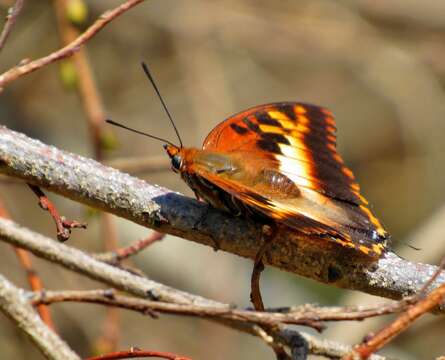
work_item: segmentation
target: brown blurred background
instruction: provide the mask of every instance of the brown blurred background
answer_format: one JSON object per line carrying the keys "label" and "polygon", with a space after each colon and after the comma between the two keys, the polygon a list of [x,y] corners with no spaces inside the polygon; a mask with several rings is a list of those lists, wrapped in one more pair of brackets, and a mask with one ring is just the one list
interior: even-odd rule
{"label": "brown blurred background", "polygon": [[[176,138],[156,96],[141,71],[140,60],[147,61],[175,120],[185,144],[197,147],[214,126],[232,114],[252,106],[275,101],[304,101],[328,107],[336,114],[339,151],[353,170],[374,210],[392,235],[396,252],[411,260],[435,263],[445,254],[444,211],[445,149],[445,2],[440,0],[279,1],[170,1],[152,0],[139,5],[110,24],[88,44],[88,54],[107,114],[115,120],[175,142]],[[63,149],[86,156],[93,155],[84,113],[65,62],[51,65],[14,82],[0,96],[0,123]],[[251,261],[169,236],[133,259],[154,280],[211,298],[248,306]],[[122,310],[120,324],[119,348],[136,347],[180,353],[196,359],[272,359],[272,353],[261,341],[205,321],[163,315],[158,321]],[[1,56],[2,72],[24,58],[37,58],[57,49],[61,45],[52,1],[28,1]],[[266,303],[269,307],[309,303],[327,304],[367,304],[383,300],[350,291],[336,289],[272,269],[267,269],[261,281]],[[105,308],[94,305],[64,304],[51,306],[59,333],[82,356],[90,355],[102,331]],[[444,354],[445,318],[427,315],[381,353],[404,359],[425,359]],[[49,216],[38,207],[36,199],[27,187],[1,181],[0,192],[14,220],[35,230],[54,237],[54,226]],[[90,251],[102,251],[98,214],[78,204],[49,194],[66,217],[88,221],[88,231],[75,230],[68,244]],[[161,143],[116,129],[106,130],[114,133],[118,143],[106,153],[107,160],[126,157],[163,155]],[[0,346],[3,359],[39,359],[43,358],[5,317],[0,318]],[[34,260],[48,289],[84,289],[98,286],[57,266]],[[332,323],[322,336],[349,344],[357,343],[368,332],[389,321],[389,317],[357,323]],[[0,243],[1,255],[0,271],[21,286],[27,287],[24,274],[10,248]],[[193,196],[177,175],[168,170],[137,174],[144,179]],[[116,218],[120,246],[148,235],[149,230]],[[87,1],[88,19],[80,28],[85,28],[103,11],[121,2],[113,0]],[[12,1],[2,0],[0,4],[3,18]],[[422,248],[415,252],[407,243]]]}

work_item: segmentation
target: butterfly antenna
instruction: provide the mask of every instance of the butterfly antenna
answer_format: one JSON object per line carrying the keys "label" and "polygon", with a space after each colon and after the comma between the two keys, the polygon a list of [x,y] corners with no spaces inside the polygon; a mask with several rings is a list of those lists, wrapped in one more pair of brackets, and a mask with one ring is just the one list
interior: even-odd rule
{"label": "butterfly antenna", "polygon": [[163,99],[155,82],[152,76],[146,63],[142,62],[141,63],[142,67],[147,77],[151,83],[157,94],[158,98],[159,98],[164,109],[170,121],[179,140],[180,146],[182,149],[183,145],[182,140],[180,136],[176,126],[168,109]]}
{"label": "butterfly antenna", "polygon": [[149,137],[166,143],[176,148],[178,147],[171,142],[162,138],[134,129],[121,124],[114,121],[110,119],[106,119],[105,121],[110,124],[116,126],[130,131],[135,133]]}

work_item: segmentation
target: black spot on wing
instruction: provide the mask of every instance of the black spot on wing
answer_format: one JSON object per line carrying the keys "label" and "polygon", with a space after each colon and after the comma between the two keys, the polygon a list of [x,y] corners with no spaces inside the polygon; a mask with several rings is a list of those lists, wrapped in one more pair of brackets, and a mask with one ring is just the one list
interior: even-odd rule
{"label": "black spot on wing", "polygon": [[304,134],[305,142],[312,149],[319,151],[332,151],[328,148],[328,144],[330,144],[335,147],[336,147],[336,137],[328,136],[329,134],[325,133],[317,132],[312,131],[312,130],[308,133]]}
{"label": "black spot on wing", "polygon": [[266,112],[257,112],[255,115],[255,116],[260,124],[273,126],[281,128],[282,127],[280,122],[274,119]]}
{"label": "black spot on wing", "polygon": [[256,141],[256,143],[259,148],[264,151],[276,154],[281,154],[281,150],[277,142],[268,141],[268,140],[261,139]]}
{"label": "black spot on wing", "polygon": [[289,141],[284,135],[275,133],[266,132],[261,134],[261,138],[263,141],[272,142],[288,145],[290,145],[290,143]]}
{"label": "black spot on wing", "polygon": [[272,204],[271,200],[255,192],[251,191],[245,191],[245,194],[257,202],[263,204],[272,205]]}
{"label": "black spot on wing", "polygon": [[249,129],[259,134],[262,133],[258,125],[251,121],[249,118],[245,117],[242,121],[246,124]]}
{"label": "black spot on wing", "polygon": [[242,135],[246,134],[249,130],[246,128],[238,125],[234,123],[233,122],[230,126],[237,134]]}
{"label": "black spot on wing", "polygon": [[[326,120],[327,116],[328,116],[323,108],[314,105],[308,104],[304,104],[302,105],[306,111],[306,115],[315,126],[319,126],[323,129],[324,128],[326,128],[327,124]],[[330,124],[334,131],[336,130],[335,126],[332,124]]]}
{"label": "black spot on wing", "polygon": [[283,112],[289,119],[293,121],[296,120],[296,116],[293,105],[283,105],[278,107],[279,111]]}
{"label": "black spot on wing", "polygon": [[335,144],[335,140],[332,136],[335,130],[332,121],[328,121],[328,116],[321,108],[314,106],[305,104],[304,107],[306,111],[305,115],[309,120],[311,124],[311,129],[317,129],[316,133],[312,131],[304,135],[303,141],[310,152],[310,156],[312,164],[312,174],[317,180],[319,191],[332,198],[356,205],[361,205],[363,202],[356,192],[352,189],[356,181],[352,175],[347,175],[344,170],[345,166],[338,156]]}

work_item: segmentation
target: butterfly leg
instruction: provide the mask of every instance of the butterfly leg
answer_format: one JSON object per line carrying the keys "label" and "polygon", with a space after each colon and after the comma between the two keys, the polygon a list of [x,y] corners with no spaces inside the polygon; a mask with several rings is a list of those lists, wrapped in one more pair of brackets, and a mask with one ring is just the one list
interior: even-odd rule
{"label": "butterfly leg", "polygon": [[260,287],[260,280],[261,274],[264,268],[263,258],[266,252],[273,241],[275,237],[276,231],[275,227],[268,225],[263,225],[262,234],[262,244],[255,257],[254,266],[252,271],[251,280],[251,288],[250,299],[256,311],[264,311],[264,305],[261,294]]}
{"label": "butterfly leg", "polygon": [[[265,254],[274,240],[276,235],[276,227],[272,225],[263,225],[262,232],[262,244],[255,257],[254,267],[252,272],[251,279],[251,289],[250,298],[253,305],[256,311],[264,311],[264,305],[261,294],[260,287],[260,278],[261,274],[264,269],[263,258]],[[277,360],[289,360],[291,356],[289,356],[281,345],[276,344],[271,346],[275,353]],[[272,328],[268,326],[263,326],[263,329],[267,332]]]}

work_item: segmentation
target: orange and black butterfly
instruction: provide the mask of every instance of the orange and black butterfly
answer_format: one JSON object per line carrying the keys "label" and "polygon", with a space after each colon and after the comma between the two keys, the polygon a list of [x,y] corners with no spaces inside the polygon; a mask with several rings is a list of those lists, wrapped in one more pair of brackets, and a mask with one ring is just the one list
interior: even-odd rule
{"label": "orange and black butterfly", "polygon": [[367,206],[367,201],[361,195],[353,174],[344,164],[336,149],[335,123],[332,114],[326,109],[308,104],[293,102],[283,102],[257,106],[230,117],[215,127],[205,139],[202,149],[190,148],[169,144],[164,146],[171,159],[172,169],[179,174],[195,193],[197,197],[215,207],[229,212],[235,215],[260,217],[267,221],[279,222],[307,235],[325,239],[374,257],[380,256],[387,246],[388,234]]}
{"label": "orange and black butterfly", "polygon": [[336,148],[335,122],[330,111],[318,106],[295,102],[273,103],[254,107],[230,117],[215,127],[205,139],[202,149],[184,147],[172,118],[146,65],[142,63],[143,68],[158,95],[179,139],[179,146],[162,139],[107,120],[110,123],[165,142],[165,148],[171,160],[172,169],[179,174],[195,193],[198,198],[217,208],[238,216],[254,217],[267,224],[279,223],[311,237],[336,243],[374,258],[379,257],[386,249],[389,236],[379,221],[367,207],[368,203],[360,193],[352,171],[346,167]]}

